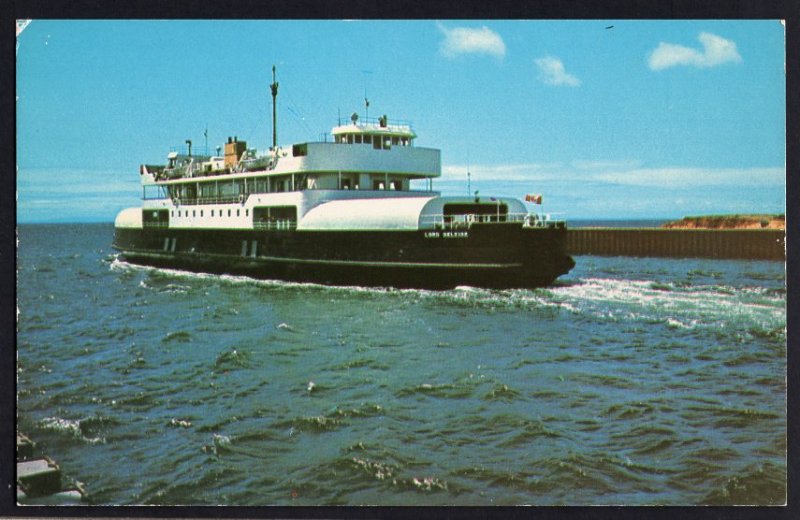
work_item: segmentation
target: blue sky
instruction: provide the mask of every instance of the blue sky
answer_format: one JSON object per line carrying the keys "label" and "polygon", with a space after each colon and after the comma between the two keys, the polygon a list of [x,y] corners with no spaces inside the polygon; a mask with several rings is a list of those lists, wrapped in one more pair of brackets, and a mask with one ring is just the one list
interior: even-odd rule
{"label": "blue sky", "polygon": [[570,218],[678,218],[689,214],[785,212],[785,117],[784,27],[776,20],[635,21],[631,20],[547,21],[466,20],[377,21],[128,21],[34,20],[19,37],[17,59],[17,218],[19,222],[112,221],[118,210],[139,204],[139,163],[162,164],[170,148],[192,138],[196,151],[204,146],[203,130],[207,127],[210,150],[233,134],[259,149],[271,144],[271,66],[278,67],[278,140],[280,144],[315,140],[337,123],[337,114],[364,113],[364,92],[370,100],[370,115],[410,120],[419,136],[416,144],[442,149],[443,176],[433,186],[446,194],[466,194],[466,171],[470,168],[472,188],[486,195],[544,194],[544,210]]}

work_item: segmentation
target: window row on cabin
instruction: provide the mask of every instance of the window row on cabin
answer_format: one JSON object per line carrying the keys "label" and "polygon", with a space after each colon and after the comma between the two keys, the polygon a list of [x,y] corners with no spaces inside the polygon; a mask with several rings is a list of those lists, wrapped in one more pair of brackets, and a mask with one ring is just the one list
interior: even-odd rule
{"label": "window row on cabin", "polygon": [[[219,198],[234,198],[240,195],[255,193],[268,193],[292,191],[292,179],[275,179],[270,181],[250,179],[246,181],[240,179],[233,183],[199,183],[199,198],[198,194],[198,185],[194,184],[173,185],[169,187],[169,197],[187,200],[198,198],[213,200]],[[392,179],[387,183],[382,175],[379,179],[373,177],[373,190],[403,190],[403,182],[398,179]],[[295,184],[295,189],[312,189],[318,187],[322,178],[297,178]],[[339,185],[338,189],[360,189],[359,185],[351,180],[351,176],[344,176],[336,181]]]}
{"label": "window row on cabin", "polygon": [[[187,200],[198,198],[208,199],[223,198],[230,198],[252,193],[268,193],[293,191],[291,178],[287,179],[259,180],[252,179],[241,180],[231,183],[199,183],[199,197],[198,193],[198,186],[194,183],[170,186],[169,191],[170,198],[177,198]],[[314,183],[310,180],[297,178],[294,187],[299,189],[304,181],[305,187],[309,187]]]}
{"label": "window row on cabin", "polygon": [[[171,210],[171,217],[190,217],[190,210]],[[191,210],[191,217],[197,217],[198,210]],[[217,211],[218,217],[224,217],[224,210]],[[235,216],[237,217],[241,216],[240,209],[235,209]],[[210,212],[210,216],[213,217],[215,216],[215,210],[211,208]],[[232,216],[232,210],[228,208],[227,212],[227,216],[230,217]],[[204,216],[204,210],[199,210],[199,216],[202,217]],[[249,218],[249,209],[245,209],[245,216]]]}
{"label": "window row on cabin", "polygon": [[335,143],[352,144],[371,144],[376,148],[381,148],[381,144],[384,148],[388,148],[392,146],[410,146],[411,142],[411,139],[407,137],[374,135],[366,134],[346,134],[335,136]]}
{"label": "window row on cabin", "polygon": [[[234,197],[248,192],[253,193],[268,193],[268,186],[266,180],[256,180],[250,179],[246,181],[242,180],[238,180],[234,182],[214,183],[191,183],[169,186],[169,194],[171,198],[181,198],[188,199],[201,198]],[[284,181],[272,181],[273,191],[284,191],[274,189],[283,187]]]}

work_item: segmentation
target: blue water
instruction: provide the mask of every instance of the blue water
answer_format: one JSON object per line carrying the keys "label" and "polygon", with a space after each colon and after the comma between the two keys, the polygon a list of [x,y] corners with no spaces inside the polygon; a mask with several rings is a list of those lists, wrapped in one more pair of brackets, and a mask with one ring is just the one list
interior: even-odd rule
{"label": "blue water", "polygon": [[464,287],[445,292],[328,287],[184,273],[131,266],[119,261],[110,247],[111,225],[23,225],[19,227],[18,280],[18,426],[71,477],[83,483],[95,504],[234,504],[238,505],[397,504],[509,505],[514,504],[784,504],[786,488],[786,298],[784,263],[775,262],[577,257],[577,267],[550,289],[493,291]]}

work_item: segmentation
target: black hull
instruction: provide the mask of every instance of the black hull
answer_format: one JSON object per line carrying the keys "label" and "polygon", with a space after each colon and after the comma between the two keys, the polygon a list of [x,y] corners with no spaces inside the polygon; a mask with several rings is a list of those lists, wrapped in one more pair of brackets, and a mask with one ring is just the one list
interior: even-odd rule
{"label": "black hull", "polygon": [[113,246],[126,261],[138,264],[207,273],[243,275],[257,278],[339,285],[380,286],[407,288],[446,289],[461,285],[491,288],[530,288],[550,285],[557,277],[567,273],[574,265],[572,258],[565,254],[566,232],[565,228],[524,228],[518,224],[474,224],[469,230],[435,231],[378,231],[198,230],[160,228],[116,228]]}

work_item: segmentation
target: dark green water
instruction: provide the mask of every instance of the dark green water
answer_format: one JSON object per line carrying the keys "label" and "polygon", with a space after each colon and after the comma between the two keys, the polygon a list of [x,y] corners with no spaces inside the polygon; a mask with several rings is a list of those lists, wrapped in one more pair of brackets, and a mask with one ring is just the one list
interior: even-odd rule
{"label": "dark green water", "polygon": [[23,225],[19,227],[18,280],[18,425],[73,478],[83,482],[95,504],[229,504],[233,505],[402,504],[508,505],[513,504],[774,504],[786,501],[786,300],[784,263],[764,262],[578,257],[576,268],[551,289],[495,291],[464,288],[443,292],[334,288],[192,274],[135,267],[118,262],[110,249],[111,225]]}

